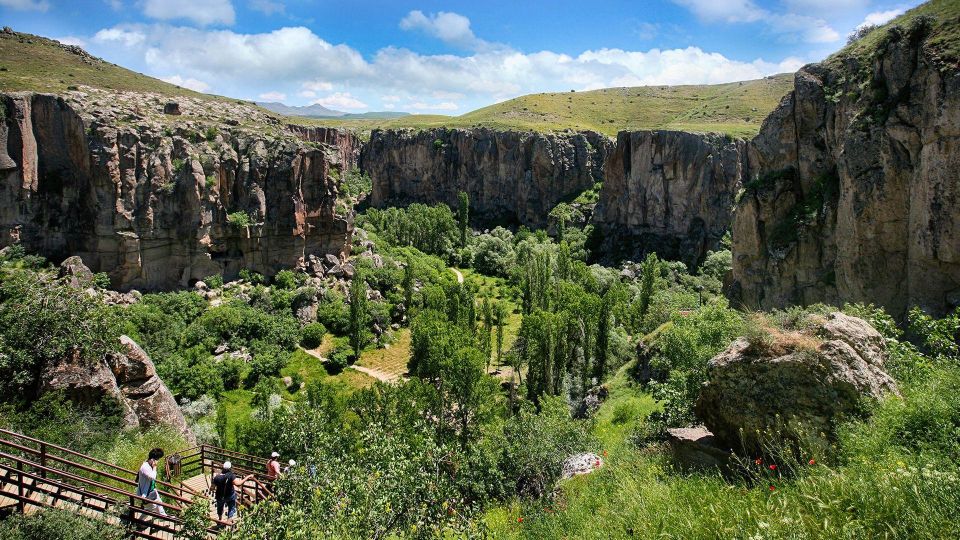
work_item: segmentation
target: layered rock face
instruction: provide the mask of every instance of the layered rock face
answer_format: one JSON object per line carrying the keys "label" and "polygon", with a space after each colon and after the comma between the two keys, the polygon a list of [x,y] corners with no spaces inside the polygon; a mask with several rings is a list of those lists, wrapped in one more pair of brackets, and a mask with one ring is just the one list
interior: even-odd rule
{"label": "layered rock face", "polygon": [[104,398],[112,398],[122,407],[124,425],[128,428],[167,426],[182,434],[191,443],[196,442],[172,394],[156,373],[154,363],[138,344],[125,335],[120,337],[121,352],[110,354],[105,358],[92,361],[76,358],[70,358],[56,364],[45,366],[42,378],[44,392],[62,392],[74,402],[92,404],[100,403]]}
{"label": "layered rock face", "polygon": [[746,142],[714,134],[699,134],[671,131],[620,132],[615,148],[606,162],[603,186],[593,220],[602,233],[603,243],[600,252],[609,260],[630,259],[639,260],[648,253],[655,252],[661,257],[683,261],[693,268],[702,262],[709,250],[716,249],[725,232],[729,230],[735,197],[745,175],[744,166],[746,151]]}
{"label": "layered rock face", "polygon": [[469,194],[472,219],[480,225],[519,224],[535,227],[546,227],[548,214],[555,205],[578,194],[603,179],[603,165],[612,145],[609,139],[597,133],[553,134],[477,129],[440,129],[417,131],[374,131],[362,154],[360,167],[371,176],[373,184],[371,201],[374,206],[401,205],[415,202],[456,206],[458,191]]}
{"label": "layered rock face", "polygon": [[354,167],[360,143],[351,133],[306,128],[294,133],[267,116],[253,126],[243,124],[258,112],[250,106],[238,106],[239,111],[196,99],[178,102],[178,125],[165,125],[155,117],[168,107],[165,97],[127,93],[117,96],[87,88],[60,96],[24,93],[0,96],[7,118],[0,126],[0,246],[21,242],[26,248],[55,260],[78,254],[94,272],[107,271],[115,288],[162,289],[181,287],[215,273],[234,277],[242,267],[268,275],[302,262],[308,255],[343,254],[349,245],[352,228],[351,217],[336,214],[338,187],[335,173]]}
{"label": "layered rock face", "polygon": [[766,121],[750,148],[749,163],[755,175],[737,206],[733,229],[733,298],[750,308],[773,308],[790,304],[874,302],[899,315],[915,304],[933,313],[943,313],[960,303],[960,74],[955,66],[943,65],[924,43],[928,28],[920,23],[906,29],[895,26],[885,30],[875,55],[841,56],[827,64],[806,66],[796,74],[795,88]]}

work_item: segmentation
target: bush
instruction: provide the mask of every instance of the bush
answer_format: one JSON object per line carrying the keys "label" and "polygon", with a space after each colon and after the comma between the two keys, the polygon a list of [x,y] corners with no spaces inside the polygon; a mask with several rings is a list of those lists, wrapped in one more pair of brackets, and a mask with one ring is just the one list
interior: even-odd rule
{"label": "bush", "polygon": [[240,279],[253,285],[260,285],[266,283],[266,278],[261,274],[257,272],[252,271],[248,269],[244,268],[239,271],[238,276]]}
{"label": "bush", "polygon": [[348,345],[339,345],[329,354],[328,361],[325,365],[326,370],[332,375],[338,374],[350,364],[353,354],[352,348]]}
{"label": "bush", "polygon": [[227,215],[227,223],[232,226],[236,228],[243,228],[248,227],[251,223],[251,219],[248,213],[244,211],[238,211]]}
{"label": "bush", "polygon": [[93,538],[100,540],[121,540],[126,537],[123,529],[109,524],[103,521],[78,515],[69,511],[57,509],[46,509],[31,515],[15,514],[4,520],[0,520],[0,538],[7,540],[86,540]]}
{"label": "bush", "polygon": [[218,289],[222,287],[224,283],[223,275],[219,274],[215,274],[206,277],[202,281],[209,287],[213,289]]}
{"label": "bush", "polygon": [[329,290],[323,302],[318,305],[317,316],[317,321],[323,324],[332,334],[343,336],[349,332],[350,322],[350,313],[344,297],[340,294]]}
{"label": "bush", "polygon": [[98,288],[103,289],[109,289],[111,286],[111,282],[110,278],[108,274],[104,272],[100,272],[93,275],[93,285]]}
{"label": "bush", "polygon": [[327,331],[325,326],[320,323],[310,323],[303,328],[302,332],[301,345],[307,349],[314,349],[320,346]]}
{"label": "bush", "polygon": [[282,270],[274,276],[273,281],[274,286],[286,290],[292,290],[302,285],[306,280],[306,275],[302,273],[294,272],[290,270]]}

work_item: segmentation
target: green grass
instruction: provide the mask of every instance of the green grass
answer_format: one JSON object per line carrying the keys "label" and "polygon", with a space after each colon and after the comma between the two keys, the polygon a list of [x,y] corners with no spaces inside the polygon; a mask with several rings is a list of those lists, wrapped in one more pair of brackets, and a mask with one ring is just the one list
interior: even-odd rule
{"label": "green grass", "polygon": [[380,349],[372,348],[363,351],[357,365],[377,370],[392,375],[401,376],[407,372],[407,365],[410,357],[411,345],[411,336],[409,328],[402,328],[395,333],[396,341],[387,348]]}
{"label": "green grass", "polygon": [[757,133],[762,121],[792,87],[792,74],[782,74],[758,80],[712,85],[658,86],[614,88],[582,92],[542,93],[523,96],[457,116],[429,115],[414,115],[393,119],[378,120],[296,119],[297,123],[343,126],[362,130],[398,128],[460,128],[480,126],[498,129],[557,131],[568,129],[597,131],[611,136],[622,130],[661,129],[724,133],[735,136],[750,136]]}
{"label": "green grass", "polygon": [[932,17],[933,23],[926,39],[924,48],[929,55],[938,59],[945,69],[960,69],[960,2],[953,0],[932,0],[908,11],[832,55],[824,62],[832,67],[840,67],[846,58],[852,57],[864,60],[871,58],[884,42],[891,27],[898,26],[906,30],[921,16]]}

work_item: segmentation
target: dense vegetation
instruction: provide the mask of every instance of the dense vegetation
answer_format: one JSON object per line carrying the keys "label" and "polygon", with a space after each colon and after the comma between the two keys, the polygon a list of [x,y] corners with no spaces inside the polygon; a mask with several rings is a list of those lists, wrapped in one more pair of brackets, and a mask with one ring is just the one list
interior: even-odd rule
{"label": "dense vegetation", "polygon": [[[470,201],[463,200],[458,210],[420,205],[369,211],[359,217],[352,277],[317,279],[289,270],[268,278],[247,271],[233,283],[214,275],[204,280],[211,290],[147,294],[130,306],[110,306],[58,279],[44,261],[12,248],[4,252],[0,285],[2,329],[3,424],[133,467],[152,440],[176,445],[164,432],[121,433],[116,408],[109,403],[81,406],[50,392],[38,400],[14,398],[35,395],[41,366],[72,353],[93,359],[111,349],[120,333],[131,335],[151,356],[201,440],[260,455],[275,449],[301,464],[277,483],[277,498],[246,513],[228,538],[496,536],[524,538],[711,537],[945,537],[959,533],[949,510],[960,503],[958,460],[960,453],[960,313],[936,320],[915,308],[901,326],[874,306],[844,306],[844,311],[865,318],[885,334],[891,353],[888,368],[905,396],[883,400],[842,426],[829,445],[801,455],[771,452],[776,471],[745,461],[741,473],[725,479],[711,472],[691,474],[676,471],[662,445],[666,428],[698,423],[692,405],[706,375],[706,362],[741,334],[760,343],[835,308],[814,306],[758,315],[731,310],[719,290],[732,257],[726,249],[710,254],[696,272],[652,254],[622,270],[587,264],[589,230],[559,226],[556,238],[539,231],[497,229],[484,233],[464,229]],[[73,528],[63,516],[44,513],[42,518],[3,521],[0,530],[11,538],[31,537],[29,531]],[[592,474],[560,482],[564,460],[581,452],[596,452],[605,463]],[[350,364],[385,370],[389,358],[400,358],[410,379],[383,385],[352,369]],[[591,400],[602,384],[610,396],[601,404]],[[318,351],[328,360],[323,364],[303,349]],[[462,283],[447,265],[460,267]]]}

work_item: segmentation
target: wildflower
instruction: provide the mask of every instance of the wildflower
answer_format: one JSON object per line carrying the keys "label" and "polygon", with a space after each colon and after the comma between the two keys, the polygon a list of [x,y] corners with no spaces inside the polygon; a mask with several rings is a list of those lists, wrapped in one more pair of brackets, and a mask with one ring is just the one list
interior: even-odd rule
{"label": "wildflower", "polygon": [[518,523],[522,523],[523,522],[523,518],[522,517],[518,517],[517,521]]}
{"label": "wildflower", "polygon": [[769,489],[771,492],[776,490],[774,489],[776,489],[774,485],[771,484],[769,487]]}
{"label": "wildflower", "polygon": [[777,466],[775,464],[771,464],[770,466],[769,464],[769,470],[773,471],[777,469]]}
{"label": "wildflower", "polygon": [[757,466],[758,465],[762,464],[762,459],[760,458],[756,458],[754,462]]}
{"label": "wildflower", "polygon": [[810,459],[808,463],[811,466],[816,464],[815,460],[814,459]]}
{"label": "wildflower", "polygon": [[595,465],[595,467],[599,467],[601,464],[600,460],[596,460]]}
{"label": "wildflower", "polygon": [[608,453],[605,449],[603,452],[603,456],[606,457],[607,457]]}

